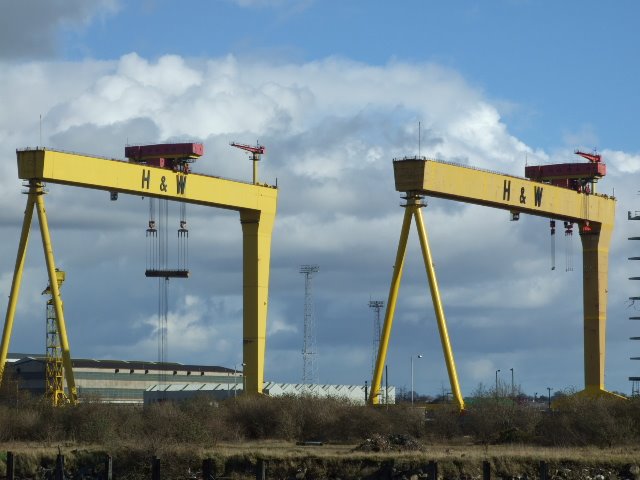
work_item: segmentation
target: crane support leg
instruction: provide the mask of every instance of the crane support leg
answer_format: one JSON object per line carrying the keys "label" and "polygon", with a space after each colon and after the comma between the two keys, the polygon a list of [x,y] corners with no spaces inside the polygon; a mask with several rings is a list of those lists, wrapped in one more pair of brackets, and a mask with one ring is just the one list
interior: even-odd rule
{"label": "crane support leg", "polygon": [[243,235],[243,360],[244,366],[243,370],[244,392],[251,394],[262,393],[264,381],[264,375],[266,340],[266,329],[270,264],[270,249],[275,213],[242,210],[241,215],[241,220]]}
{"label": "crane support leg", "polygon": [[423,258],[429,282],[430,291],[437,320],[440,337],[450,382],[451,390],[460,411],[464,410],[465,406],[459,385],[455,363],[447,329],[446,320],[440,296],[426,230],[420,209],[423,205],[420,197],[408,194],[400,237],[387,304],[383,329],[382,331],[369,400],[370,404],[379,404],[380,391],[382,380],[382,374],[386,358],[391,331],[403,269],[408,238],[412,217],[414,217],[419,236]]}
{"label": "crane support leg", "polygon": [[62,304],[57,278],[52,246],[44,202],[44,196],[40,194],[36,196],[36,207],[39,221],[44,253],[47,267],[50,288],[56,315],[56,323],[58,331],[63,362],[64,367],[69,399],[72,404],[77,403],[77,391],[74,378],[71,359],[69,343],[67,337]]}
{"label": "crane support leg", "polygon": [[374,405],[379,403],[380,390],[382,381],[382,376],[387,354],[388,347],[402,274],[408,238],[411,222],[412,212],[410,208],[405,208],[405,210],[397,252],[387,304],[384,321],[374,373],[372,381],[369,403]]}
{"label": "crane support leg", "polygon": [[604,386],[606,325],[608,269],[608,256],[612,230],[604,225],[599,231],[585,232],[580,234],[583,250],[583,293],[584,315],[584,335],[585,393],[598,395],[607,393]]}
{"label": "crane support leg", "polygon": [[402,278],[402,270],[404,266],[404,259],[407,248],[407,241],[409,237],[409,229],[411,226],[411,209],[405,207],[404,216],[402,223],[402,230],[400,230],[400,240],[398,243],[398,251],[396,254],[396,262],[393,268],[393,275],[391,278],[391,286],[389,289],[389,296],[387,300],[387,309],[384,316],[384,324],[382,328],[382,335],[380,339],[380,345],[378,348],[378,357],[376,361],[376,367],[373,373],[373,379],[371,382],[371,393],[369,397],[369,403],[373,405],[380,403],[380,387],[382,384],[382,372],[384,369],[384,365],[387,360],[387,350],[389,347],[389,339],[391,336],[391,328],[393,324],[393,317],[396,311],[396,304],[398,300],[398,292],[400,289],[400,281]]}
{"label": "crane support leg", "polygon": [[440,338],[449,378],[451,390],[460,411],[465,409],[464,401],[460,390],[456,367],[448,333],[444,311],[441,300],[436,276],[425,226],[420,208],[421,204],[417,204],[411,207],[414,211],[414,216],[420,240],[422,253],[428,277],[430,289],[438,326]]}
{"label": "crane support leg", "polygon": [[4,377],[4,370],[8,353],[10,341],[17,304],[19,296],[28,243],[30,228],[33,216],[33,211],[37,196],[42,194],[42,186],[36,182],[30,181],[27,203],[24,216],[20,240],[15,265],[9,300],[4,325],[2,339],[2,343],[0,347],[0,382]]}

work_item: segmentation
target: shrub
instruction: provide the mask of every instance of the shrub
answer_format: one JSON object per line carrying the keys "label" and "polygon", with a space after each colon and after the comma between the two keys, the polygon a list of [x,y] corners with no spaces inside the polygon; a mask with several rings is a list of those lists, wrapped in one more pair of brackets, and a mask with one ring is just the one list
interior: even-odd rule
{"label": "shrub", "polygon": [[562,397],[555,411],[550,412],[538,423],[536,431],[538,443],[547,445],[566,446],[572,445],[579,446],[587,445],[608,446],[632,443],[638,439],[638,433],[633,414],[636,408],[636,402],[607,397],[589,397],[578,395],[567,395]]}
{"label": "shrub", "polygon": [[269,397],[265,396],[241,396],[218,403],[202,398],[180,403],[167,402],[143,407],[124,406],[90,402],[56,409],[43,401],[21,401],[18,405],[0,402],[0,441],[42,441],[51,443],[69,441],[108,445],[135,443],[155,453],[178,444],[210,446],[221,440],[318,440],[330,442],[358,442],[374,436],[405,435],[416,439],[449,440],[465,435],[480,443],[534,443],[543,445],[572,446],[592,445],[607,446],[635,443],[640,439],[640,399],[590,398],[577,395],[565,395],[555,411],[544,412],[525,404],[521,405],[508,398],[498,398],[486,392],[478,392],[473,401],[468,402],[466,413],[461,416],[454,407],[445,405],[429,411],[404,405],[370,407],[359,405],[343,399],[308,396]]}

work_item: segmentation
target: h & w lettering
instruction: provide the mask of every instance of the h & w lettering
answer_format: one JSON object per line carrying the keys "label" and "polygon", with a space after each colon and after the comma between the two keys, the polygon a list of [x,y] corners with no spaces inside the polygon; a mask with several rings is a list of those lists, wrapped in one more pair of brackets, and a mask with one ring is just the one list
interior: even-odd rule
{"label": "h & w lettering", "polygon": [[141,188],[144,188],[149,189],[150,185],[151,171],[146,169],[143,169],[142,174],[142,181]]}
{"label": "h & w lettering", "polygon": [[503,200],[509,201],[510,199],[510,191],[511,181],[509,180],[504,180],[503,196]]}

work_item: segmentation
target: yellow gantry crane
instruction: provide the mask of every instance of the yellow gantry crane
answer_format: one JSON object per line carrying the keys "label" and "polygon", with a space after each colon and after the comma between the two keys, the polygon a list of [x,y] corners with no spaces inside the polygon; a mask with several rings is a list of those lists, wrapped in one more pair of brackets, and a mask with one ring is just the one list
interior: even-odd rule
{"label": "yellow gantry crane", "polygon": [[613,395],[605,390],[604,380],[608,268],[608,255],[615,215],[615,198],[595,193],[595,182],[607,172],[598,155],[575,152],[592,162],[588,163],[550,165],[538,167],[527,167],[526,174],[530,179],[487,171],[451,163],[427,159],[423,157],[394,160],[395,190],[404,193],[405,211],[387,304],[387,308],[377,358],[369,401],[372,405],[379,403],[380,389],[402,273],[411,220],[415,219],[436,316],[452,393],[460,410],[464,410],[464,402],[459,386],[457,373],[424,222],[421,213],[424,195],[509,210],[514,220],[524,213],[560,220],[570,227],[574,223],[578,223],[583,253],[584,362],[585,388],[582,393],[592,395]]}
{"label": "yellow gantry crane", "polygon": [[277,201],[277,188],[266,184],[248,183],[193,173],[186,169],[169,169],[149,164],[108,159],[40,148],[17,150],[18,175],[27,185],[27,201],[0,348],[0,380],[4,371],[21,283],[34,207],[37,211],[60,344],[69,400],[72,404],[77,402],[77,391],[73,375],[69,345],[44,200],[45,182],[108,191],[114,199],[116,193],[144,196],[231,210],[239,211],[243,237],[243,353],[245,392],[261,394],[264,381],[264,366],[271,244]]}

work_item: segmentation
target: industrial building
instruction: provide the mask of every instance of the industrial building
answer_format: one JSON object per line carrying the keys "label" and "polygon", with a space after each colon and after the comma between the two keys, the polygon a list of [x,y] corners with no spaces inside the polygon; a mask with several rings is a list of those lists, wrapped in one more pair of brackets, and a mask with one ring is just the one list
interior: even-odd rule
{"label": "industrial building", "polygon": [[[242,394],[244,390],[243,371],[217,366],[193,365],[169,362],[165,363],[118,360],[72,359],[72,365],[80,402],[95,401],[113,403],[138,405],[162,401],[177,401],[200,397],[222,400]],[[17,381],[18,388],[38,397],[44,397],[46,386],[46,356],[37,354],[9,354],[6,371],[9,376]],[[365,386],[343,385],[317,385],[264,382],[263,393],[270,396],[299,395],[311,395],[323,398],[334,397],[364,404],[366,397]],[[395,404],[395,387],[390,386],[379,403]]]}
{"label": "industrial building", "polygon": [[[147,389],[144,393],[144,403],[148,404],[160,401],[179,401],[202,397],[214,400],[221,400],[242,394],[242,381],[236,383],[188,383],[164,385],[155,385]],[[263,393],[274,397],[290,395],[299,396],[308,395],[323,398],[335,398],[347,400],[364,405],[367,399],[368,391],[367,387],[355,385],[334,385],[320,384],[316,385],[302,384],[290,384],[271,382],[265,382],[263,386]],[[384,388],[380,404],[395,404],[395,387]]]}
{"label": "industrial building", "polygon": [[[219,366],[189,365],[169,362],[164,363],[136,361],[114,360],[72,359],[73,374],[76,380],[79,401],[99,401],[113,403],[142,404],[144,391],[152,386],[169,384],[176,385],[194,383],[224,385],[242,384],[242,372]],[[6,372],[17,381],[18,388],[37,396],[44,396],[46,387],[46,357],[42,355],[10,354]]]}

